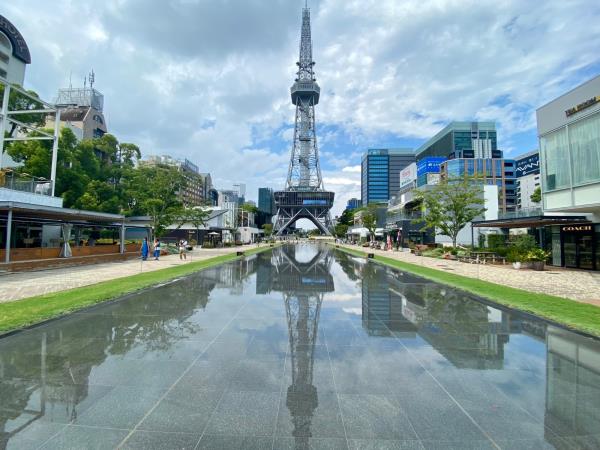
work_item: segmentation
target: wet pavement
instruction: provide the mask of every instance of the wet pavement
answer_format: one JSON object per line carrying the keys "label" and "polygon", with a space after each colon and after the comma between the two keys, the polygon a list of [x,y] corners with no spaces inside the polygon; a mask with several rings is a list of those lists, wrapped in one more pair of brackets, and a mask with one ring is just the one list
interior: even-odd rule
{"label": "wet pavement", "polygon": [[91,309],[0,340],[0,448],[289,449],[487,449],[600,448],[600,342],[531,318],[489,307],[468,295],[331,249],[309,244],[287,246],[219,266],[112,303]]}

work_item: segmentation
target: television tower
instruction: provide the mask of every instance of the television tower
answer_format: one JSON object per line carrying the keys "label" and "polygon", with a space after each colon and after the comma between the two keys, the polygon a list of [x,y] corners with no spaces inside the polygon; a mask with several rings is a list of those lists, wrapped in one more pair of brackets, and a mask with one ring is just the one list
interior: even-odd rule
{"label": "television tower", "polygon": [[277,210],[277,217],[274,227],[275,235],[281,235],[298,220],[302,218],[310,219],[325,235],[331,235],[331,229],[330,210],[333,204],[334,192],[325,191],[321,175],[315,126],[315,106],[319,102],[320,88],[316,81],[313,68],[315,64],[312,57],[312,46],[310,16],[310,9],[305,5],[302,11],[302,23],[297,76],[290,90],[292,103],[296,106],[294,137],[285,190],[274,193]]}

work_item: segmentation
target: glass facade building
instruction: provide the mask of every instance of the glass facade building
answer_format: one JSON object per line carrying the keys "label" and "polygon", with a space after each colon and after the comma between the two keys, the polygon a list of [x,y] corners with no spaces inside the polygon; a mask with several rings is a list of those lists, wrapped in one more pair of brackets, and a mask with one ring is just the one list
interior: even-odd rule
{"label": "glass facade building", "polygon": [[266,214],[273,215],[275,212],[275,208],[273,190],[270,188],[259,188],[258,193],[258,210]]}
{"label": "glass facade building", "polygon": [[502,153],[497,147],[497,134],[494,122],[452,122],[430,139],[418,148],[415,153],[418,161],[424,158],[431,157],[442,157],[450,159],[455,158],[502,158]]}
{"label": "glass facade building", "polygon": [[515,210],[517,202],[516,195],[516,177],[515,168],[516,164],[514,160],[496,159],[482,159],[460,158],[445,161],[441,165],[441,178],[447,180],[458,179],[466,177],[481,177],[487,185],[498,185],[499,197],[499,209],[503,212]]}
{"label": "glass facade building", "polygon": [[540,168],[543,208],[546,213],[570,213],[585,214],[586,220],[579,224],[552,227],[552,264],[600,271],[600,76],[597,76],[536,110],[540,149]]}
{"label": "glass facade building", "polygon": [[364,207],[370,203],[385,203],[400,190],[400,172],[410,164],[415,162],[415,156],[412,149],[369,149],[364,155],[361,164],[361,187],[362,203]]}

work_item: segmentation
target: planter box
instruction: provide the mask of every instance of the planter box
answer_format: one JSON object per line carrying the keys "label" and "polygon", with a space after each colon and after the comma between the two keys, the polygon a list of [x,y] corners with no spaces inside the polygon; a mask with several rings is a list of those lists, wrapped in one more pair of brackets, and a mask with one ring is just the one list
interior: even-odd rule
{"label": "planter box", "polygon": [[545,270],[544,269],[545,261],[532,261],[530,262],[531,268],[532,270],[541,271]]}

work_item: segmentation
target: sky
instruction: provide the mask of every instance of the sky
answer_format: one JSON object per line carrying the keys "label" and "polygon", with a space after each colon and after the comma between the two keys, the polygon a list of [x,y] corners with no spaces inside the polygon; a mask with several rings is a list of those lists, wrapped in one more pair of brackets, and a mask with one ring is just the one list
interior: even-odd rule
{"label": "sky", "polygon": [[[303,0],[105,0],[97,3],[74,0],[13,0],[0,3],[0,12],[18,28],[29,46],[33,63],[27,67],[25,87],[37,91],[44,99],[53,100],[59,87],[82,86],[84,78],[93,68],[96,88],[105,95],[104,111],[109,131],[121,141],[138,144],[144,155],[166,154],[191,160],[204,172],[210,172],[216,187],[223,190],[241,182],[247,185],[247,198],[256,200],[258,187],[284,188],[293,134],[294,109],[288,93],[295,76]],[[312,20],[313,54],[321,97],[316,109],[318,143],[325,188],[337,192],[333,213],[339,215],[350,197],[360,198],[360,159],[367,148],[417,147],[451,121],[496,121],[500,149],[510,158],[537,148],[535,109],[600,73],[600,3],[596,0],[344,0],[309,0]]]}

